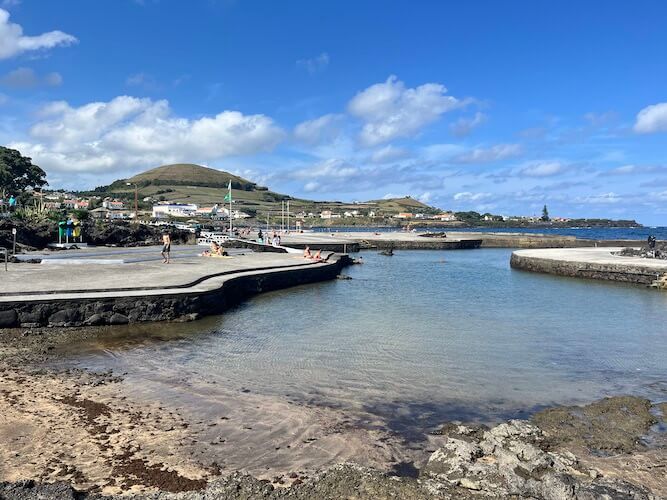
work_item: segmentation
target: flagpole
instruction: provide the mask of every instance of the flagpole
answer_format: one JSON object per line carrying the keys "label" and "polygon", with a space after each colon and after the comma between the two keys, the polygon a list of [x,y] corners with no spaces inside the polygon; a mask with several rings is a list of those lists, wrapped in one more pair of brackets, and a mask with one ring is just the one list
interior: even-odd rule
{"label": "flagpole", "polygon": [[230,179],[228,187],[229,203],[229,225],[230,229],[229,232],[229,236],[232,237],[233,231],[233,225],[232,200],[231,181]]}

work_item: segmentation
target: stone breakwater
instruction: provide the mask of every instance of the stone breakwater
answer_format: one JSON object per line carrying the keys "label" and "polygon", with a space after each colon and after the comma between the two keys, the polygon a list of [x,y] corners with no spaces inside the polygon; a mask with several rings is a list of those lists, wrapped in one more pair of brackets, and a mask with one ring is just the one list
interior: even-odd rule
{"label": "stone breakwater", "polygon": [[510,266],[514,269],[572,277],[613,281],[645,285],[650,285],[663,274],[667,272],[667,262],[654,259],[646,259],[613,255],[621,248],[610,248],[565,249],[553,250],[524,250],[513,252],[510,261]]}
{"label": "stone breakwater", "polygon": [[43,326],[59,327],[115,325],[139,322],[176,320],[187,321],[208,315],[219,314],[248,297],[260,293],[315,282],[334,279],[351,261],[346,255],[330,257],[330,262],[307,266],[279,267],[259,269],[246,269],[200,278],[195,284],[224,275],[224,280],[219,287],[205,291],[194,291],[186,287],[179,289],[165,287],[165,293],[156,293],[155,287],[147,287],[145,296],[141,294],[142,288],[109,289],[106,297],[104,289],[97,289],[66,296],[72,298],[56,298],[55,292],[16,294],[21,300],[8,300],[0,302],[0,328],[26,327],[31,328]]}

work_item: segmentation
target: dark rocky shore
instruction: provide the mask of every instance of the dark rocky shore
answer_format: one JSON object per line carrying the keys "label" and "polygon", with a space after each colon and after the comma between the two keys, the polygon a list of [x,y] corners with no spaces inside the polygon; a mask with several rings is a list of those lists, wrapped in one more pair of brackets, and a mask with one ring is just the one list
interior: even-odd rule
{"label": "dark rocky shore", "polygon": [[[91,245],[136,246],[162,244],[162,232],[158,227],[119,221],[111,222],[105,221],[85,220],[82,225],[83,241]],[[16,219],[0,220],[0,247],[12,248],[12,239],[11,228],[17,228],[17,242],[18,250],[40,250],[46,248],[50,244],[58,241],[58,227],[56,221],[28,222]],[[173,243],[195,243],[194,234],[186,231],[171,228],[170,232]]]}
{"label": "dark rocky shore", "polygon": [[[42,449],[23,459],[17,451],[26,449],[25,439],[37,439],[25,428],[4,428],[0,421],[0,432],[4,432],[0,455],[5,460],[0,469],[0,480],[7,480],[7,469],[13,462],[23,472],[12,476],[11,482],[0,482],[0,499],[83,499],[108,498],[189,499],[313,499],[441,498],[458,499],[501,498],[570,499],[655,499],[667,497],[667,443],[665,435],[667,404],[654,404],[639,397],[623,396],[609,398],[581,407],[557,407],[539,412],[528,420],[514,420],[491,427],[450,423],[431,431],[441,437],[443,445],[424,458],[423,464],[403,475],[352,464],[339,464],[316,473],[296,472],[264,481],[241,473],[224,474],[216,463],[202,463],[199,470],[179,468],[179,456],[146,457],[134,439],[143,434],[183,443],[190,439],[187,421],[163,408],[143,408],[118,396],[105,400],[95,397],[116,387],[121,379],[111,374],[46,368],[56,355],[55,345],[93,334],[84,329],[65,330],[56,336],[51,328],[49,336],[38,331],[0,331],[0,413],[6,419],[47,418],[41,424],[56,428],[62,419],[73,419],[79,423],[72,447],[80,449],[81,456],[59,453],[60,444],[47,441],[32,443]],[[99,480],[84,475],[78,461],[99,461]],[[113,484],[116,493],[102,495],[102,488]]]}

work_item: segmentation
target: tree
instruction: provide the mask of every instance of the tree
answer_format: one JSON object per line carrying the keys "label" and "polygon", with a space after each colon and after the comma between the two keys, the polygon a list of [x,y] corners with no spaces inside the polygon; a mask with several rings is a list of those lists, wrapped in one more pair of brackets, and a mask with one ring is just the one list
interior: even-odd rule
{"label": "tree", "polygon": [[542,213],[541,220],[545,222],[551,221],[550,220],[550,218],[548,210],[546,204],[545,204],[543,208]]}
{"label": "tree", "polygon": [[41,168],[33,164],[31,158],[22,156],[19,151],[0,146],[0,194],[4,197],[10,194],[16,195],[25,191],[27,187],[38,188],[48,184],[45,178],[46,174]]}

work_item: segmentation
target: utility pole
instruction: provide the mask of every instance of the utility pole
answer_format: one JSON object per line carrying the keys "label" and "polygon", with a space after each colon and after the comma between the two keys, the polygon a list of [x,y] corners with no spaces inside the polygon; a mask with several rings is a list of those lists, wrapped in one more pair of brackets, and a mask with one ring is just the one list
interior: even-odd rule
{"label": "utility pole", "polygon": [[289,234],[290,228],[290,200],[287,200],[287,231]]}

